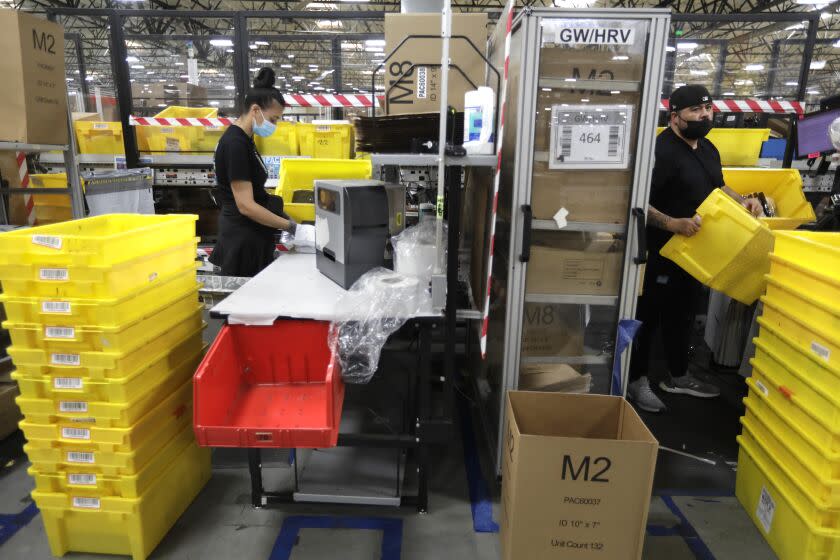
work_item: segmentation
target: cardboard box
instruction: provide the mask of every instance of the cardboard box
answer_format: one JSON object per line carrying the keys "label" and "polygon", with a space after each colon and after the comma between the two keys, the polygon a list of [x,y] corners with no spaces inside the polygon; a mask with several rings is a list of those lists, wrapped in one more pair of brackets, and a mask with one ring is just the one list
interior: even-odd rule
{"label": "cardboard box", "polygon": [[59,25],[23,12],[11,10],[0,10],[0,52],[5,53],[0,59],[0,73],[9,84],[0,91],[0,140],[36,144],[64,144],[68,143],[67,110],[67,99],[64,58],[64,29]]}
{"label": "cardboard box", "polygon": [[569,213],[566,219],[571,222],[589,222],[619,224],[626,224],[628,215],[630,192],[633,179],[632,172],[628,170],[576,171],[549,170],[546,162],[535,162],[532,183],[532,208],[535,219],[551,220],[561,208],[565,208]]}
{"label": "cardboard box", "polygon": [[658,443],[631,406],[621,397],[512,391],[507,394],[505,440],[503,454],[500,533],[503,560],[628,560],[641,558],[658,448]]}
{"label": "cardboard box", "polygon": [[14,399],[20,394],[16,383],[0,383],[0,440],[4,439],[9,435],[18,429],[18,422],[22,419],[22,415]]}
{"label": "cardboard box", "polygon": [[584,333],[585,319],[582,307],[575,305],[524,303],[523,329],[521,349],[522,356],[530,357],[577,356],[583,355],[584,349]]}
{"label": "cardboard box", "polygon": [[532,243],[530,260],[528,265],[526,285],[526,293],[541,294],[607,295],[614,296],[619,294],[624,256],[621,243],[608,236],[595,236],[566,233],[550,233],[539,235],[535,231]]}
{"label": "cardboard box", "polygon": [[[385,85],[387,90],[413,64],[417,65],[411,76],[397,84],[388,96],[388,114],[427,113],[438,113],[440,109],[440,67],[427,67],[422,64],[441,64],[442,39],[410,39],[394,53],[385,66]],[[385,14],[385,52],[390,54],[408,35],[428,35],[441,36],[441,17],[437,14]],[[450,60],[477,86],[485,85],[486,64],[481,57],[464,39],[452,39],[450,43]],[[486,53],[488,19],[486,14],[452,14],[452,35],[465,35],[482,54]],[[448,105],[463,112],[465,92],[474,89],[455,68],[450,68],[449,78]]]}
{"label": "cardboard box", "polygon": [[168,84],[161,83],[151,84],[132,84],[132,100],[136,107],[144,107],[164,109],[158,105],[177,105],[193,107],[206,106],[208,102],[206,88],[188,83],[180,82]]}
{"label": "cardboard box", "polygon": [[591,386],[591,373],[582,374],[567,364],[529,364],[522,366],[520,371],[519,384],[519,390],[557,391],[567,393],[589,393]]}

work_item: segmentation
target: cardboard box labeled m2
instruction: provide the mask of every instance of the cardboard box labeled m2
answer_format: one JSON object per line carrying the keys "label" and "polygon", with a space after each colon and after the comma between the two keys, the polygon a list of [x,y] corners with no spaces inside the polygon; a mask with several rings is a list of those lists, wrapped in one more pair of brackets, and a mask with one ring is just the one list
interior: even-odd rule
{"label": "cardboard box labeled m2", "polygon": [[64,144],[68,143],[67,102],[64,56],[64,30],[60,25],[23,12],[11,10],[0,10],[0,51],[3,55],[0,59],[0,73],[7,81],[8,86],[0,89],[0,140],[33,144]]}
{"label": "cardboard box labeled m2", "polygon": [[[430,35],[436,37],[431,39],[412,38],[407,40],[384,65],[386,92],[412,64],[416,65],[412,73],[395,86],[388,95],[388,114],[427,113],[440,111],[441,77],[440,68],[442,47],[441,32],[441,16],[436,14],[386,14],[385,19],[385,53],[390,53],[409,35]],[[450,63],[456,66],[477,86],[484,86],[486,66],[480,55],[463,39],[453,38],[450,42]],[[452,35],[466,36],[482,54],[486,54],[487,30],[488,19],[486,14],[452,14]],[[464,108],[464,94],[473,88],[457,69],[450,67],[447,104],[461,112]]]}
{"label": "cardboard box labeled m2", "polygon": [[631,406],[621,397],[516,391],[507,394],[505,441],[503,447],[501,538],[503,560],[633,560],[641,557],[658,447],[658,443]]}

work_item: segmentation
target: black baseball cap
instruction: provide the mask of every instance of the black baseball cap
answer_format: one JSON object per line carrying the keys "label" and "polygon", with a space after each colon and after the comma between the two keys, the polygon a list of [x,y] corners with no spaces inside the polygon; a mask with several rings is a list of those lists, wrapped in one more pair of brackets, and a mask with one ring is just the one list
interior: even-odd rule
{"label": "black baseball cap", "polygon": [[712,98],[708,90],[703,85],[685,85],[674,90],[671,95],[669,101],[669,107],[672,112],[678,111],[686,108],[711,102]]}

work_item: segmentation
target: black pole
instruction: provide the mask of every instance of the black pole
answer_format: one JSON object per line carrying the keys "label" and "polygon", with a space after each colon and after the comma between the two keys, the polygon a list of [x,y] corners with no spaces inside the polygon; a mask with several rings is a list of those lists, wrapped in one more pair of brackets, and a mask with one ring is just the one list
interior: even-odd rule
{"label": "black pole", "polygon": [[248,59],[249,53],[247,24],[247,20],[244,14],[237,14],[234,20],[234,67],[233,72],[237,98],[237,106],[243,101],[249,88],[250,80],[249,63]]}
{"label": "black pole", "polygon": [[799,87],[797,99],[801,101],[805,100],[809,72],[816,40],[819,20],[810,20],[809,24],[805,47],[803,52],[803,56],[799,79]]}
{"label": "black pole", "polygon": [[[332,38],[332,51],[333,89],[340,94],[343,82],[342,75],[341,44],[342,40],[339,38]],[[333,119],[341,119],[343,116],[343,108],[333,108]]]}
{"label": "black pole", "polygon": [[773,96],[774,94],[775,85],[780,52],[780,40],[774,40],[771,53],[770,67],[768,70],[767,84],[766,93],[768,97]]}
{"label": "black pole", "polygon": [[720,99],[722,92],[722,85],[725,75],[725,67],[727,55],[728,41],[723,40],[719,45],[718,67],[715,80],[713,95],[714,99]]}
{"label": "black pole", "polygon": [[77,60],[77,64],[79,72],[80,85],[83,102],[83,110],[87,112],[89,95],[89,90],[86,78],[87,76],[82,44],[80,35],[76,34],[73,38]]}
{"label": "black pole", "polygon": [[129,169],[138,167],[139,161],[138,147],[135,135],[129,121],[133,107],[129,68],[127,61],[127,51],[123,33],[122,16],[115,12],[109,14],[111,60],[122,127],[126,164]]}
{"label": "black pole", "polygon": [[783,168],[790,168],[795,154],[797,141],[797,117],[794,113],[789,116],[789,132],[783,160]]}

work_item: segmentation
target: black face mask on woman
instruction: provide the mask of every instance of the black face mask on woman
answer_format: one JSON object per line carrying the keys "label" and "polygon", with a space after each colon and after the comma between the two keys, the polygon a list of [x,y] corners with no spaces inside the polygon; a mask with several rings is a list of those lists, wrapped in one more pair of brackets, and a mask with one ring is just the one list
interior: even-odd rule
{"label": "black face mask on woman", "polygon": [[695,140],[705,137],[710,132],[713,127],[713,122],[710,120],[704,119],[697,121],[687,121],[679,117],[686,124],[686,128],[680,128],[680,132],[686,139]]}

